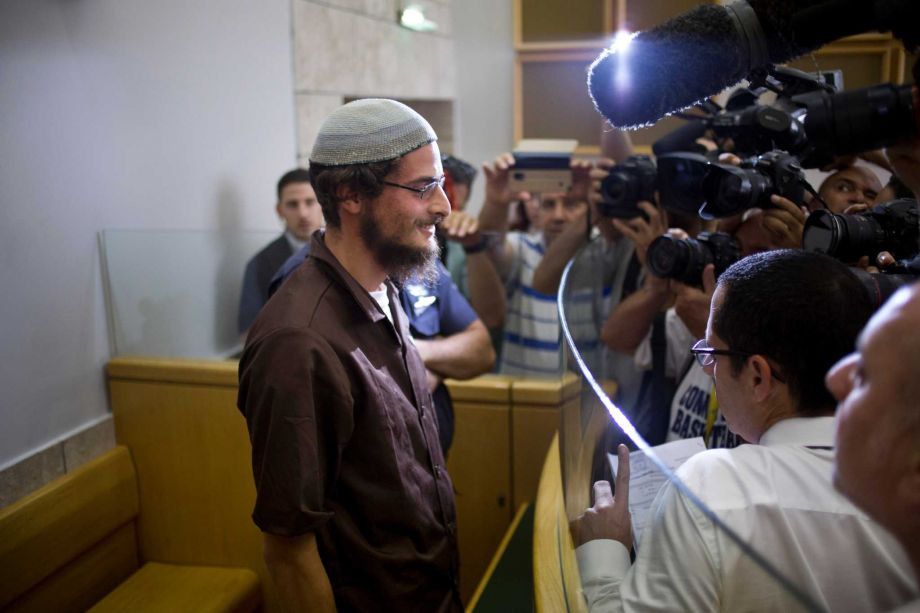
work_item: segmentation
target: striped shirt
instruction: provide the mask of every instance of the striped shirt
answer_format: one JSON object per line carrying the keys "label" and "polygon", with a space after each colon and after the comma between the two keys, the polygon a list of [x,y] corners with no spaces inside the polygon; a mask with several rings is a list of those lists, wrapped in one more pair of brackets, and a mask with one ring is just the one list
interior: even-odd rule
{"label": "striped shirt", "polygon": [[[528,234],[509,232],[506,239],[511,246],[512,258],[505,281],[508,298],[508,303],[499,373],[517,376],[545,377],[560,375],[566,368],[563,354],[556,295],[541,294],[532,288],[533,274],[544,256],[545,248],[542,232]],[[618,295],[624,267],[619,263],[631,255],[631,245],[625,244],[612,247],[598,237],[579,253],[571,275],[569,291],[564,298],[568,325],[580,352],[587,358],[603,350],[597,335],[613,294],[612,287],[616,286]],[[588,358],[593,370],[597,365],[603,373],[604,367]]]}

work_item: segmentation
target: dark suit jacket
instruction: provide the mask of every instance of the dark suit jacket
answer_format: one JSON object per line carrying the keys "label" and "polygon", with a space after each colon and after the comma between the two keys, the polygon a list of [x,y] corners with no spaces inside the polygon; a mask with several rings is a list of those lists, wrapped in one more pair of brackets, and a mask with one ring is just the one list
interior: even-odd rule
{"label": "dark suit jacket", "polygon": [[245,270],[238,315],[238,328],[240,333],[245,332],[252,323],[263,305],[267,302],[269,295],[269,288],[272,278],[278,270],[293,253],[292,247],[283,233],[279,238],[273,241],[260,251],[248,262]]}

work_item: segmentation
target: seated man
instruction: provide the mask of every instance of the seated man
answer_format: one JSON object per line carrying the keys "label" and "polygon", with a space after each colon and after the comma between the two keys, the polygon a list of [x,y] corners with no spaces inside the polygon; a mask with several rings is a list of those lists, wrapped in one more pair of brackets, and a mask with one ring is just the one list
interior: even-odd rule
{"label": "seated man", "polygon": [[827,387],[838,401],[838,420],[835,446],[837,450],[834,466],[834,482],[837,488],[891,532],[908,551],[916,578],[920,579],[920,409],[917,404],[920,388],[916,367],[920,362],[920,284],[898,291],[873,317],[860,336],[856,352],[842,359],[826,376]]}
{"label": "seated man", "polygon": [[[887,533],[835,491],[831,483],[835,402],[823,385],[824,370],[849,351],[871,308],[864,287],[844,265],[821,254],[779,249],[742,258],[719,277],[704,338],[693,350],[714,380],[720,406],[731,429],[752,444],[728,450],[708,450],[693,456],[677,472],[677,476],[723,523],[794,583],[815,608],[832,611],[886,611],[916,597],[918,591],[902,548]],[[633,566],[629,559],[631,536],[628,515],[628,455],[621,445],[617,499],[612,498],[607,482],[595,484],[595,505],[573,524],[583,587],[591,610],[662,610],[685,611],[799,610],[801,605],[788,589],[767,573],[671,482],[662,487],[654,504]]]}
{"label": "seated man", "polygon": [[284,233],[252,257],[246,266],[240,300],[238,318],[238,330],[242,334],[248,330],[258,313],[269,297],[269,285],[275,273],[288,257],[307,243],[313,233],[324,225],[323,213],[310,182],[310,174],[308,170],[297,168],[284,174],[280,179],[277,186],[276,212],[285,225]]}

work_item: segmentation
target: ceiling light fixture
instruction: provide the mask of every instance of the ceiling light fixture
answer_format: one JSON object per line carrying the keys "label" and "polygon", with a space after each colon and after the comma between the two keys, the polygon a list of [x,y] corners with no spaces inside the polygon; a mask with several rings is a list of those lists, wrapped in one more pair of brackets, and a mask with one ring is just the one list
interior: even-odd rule
{"label": "ceiling light fixture", "polygon": [[399,23],[401,26],[414,31],[423,32],[432,32],[437,31],[438,27],[436,23],[430,20],[425,16],[423,7],[416,4],[410,4],[398,12]]}

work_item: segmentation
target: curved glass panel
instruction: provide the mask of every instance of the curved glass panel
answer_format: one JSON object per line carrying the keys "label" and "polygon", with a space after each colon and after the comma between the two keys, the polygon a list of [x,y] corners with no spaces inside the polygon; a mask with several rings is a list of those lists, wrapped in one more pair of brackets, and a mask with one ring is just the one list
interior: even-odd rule
{"label": "curved glass panel", "polygon": [[[752,591],[784,592],[789,610],[824,611],[807,590],[814,579],[797,574],[794,580],[786,574],[792,569],[779,569],[769,551],[757,549],[725,521],[726,510],[714,511],[701,501],[699,483],[692,488],[675,476],[675,456],[687,456],[706,448],[701,439],[678,445],[682,449],[649,445],[643,434],[653,416],[638,406],[644,372],[635,369],[633,358],[608,349],[602,341],[604,322],[620,301],[624,284],[638,286],[621,259],[631,257],[620,248],[617,257],[607,257],[613,248],[598,237],[569,262],[562,279],[558,300],[559,313],[568,367],[581,378],[581,402],[564,408],[559,438],[565,509],[570,522],[577,519],[592,503],[592,484],[598,480],[612,481],[618,443],[623,443],[636,452],[631,455],[630,505],[638,551],[647,546],[659,555],[640,570],[649,579],[672,583],[663,593],[639,592],[650,601],[630,602],[635,605],[678,610],[700,603],[700,599],[681,601],[679,594],[706,593],[712,607],[729,611],[737,595],[724,592],[722,578],[715,573],[708,585],[700,580],[707,572],[682,572],[694,565],[726,570],[722,564],[731,564],[731,572],[744,572]],[[689,527],[706,543],[702,551],[720,551],[721,559],[715,562],[696,550],[680,548],[681,534]],[[666,483],[671,489],[669,494],[685,501],[686,514],[676,518],[669,515],[662,498],[652,501]],[[647,509],[658,509],[660,517],[646,519],[649,524],[656,523],[651,532],[641,532],[643,504]],[[670,552],[663,540],[676,545]],[[671,411],[669,404],[656,410]],[[661,530],[660,522],[665,521],[668,529]],[[661,571],[648,567],[660,563]],[[677,601],[668,600],[678,593]]]}

